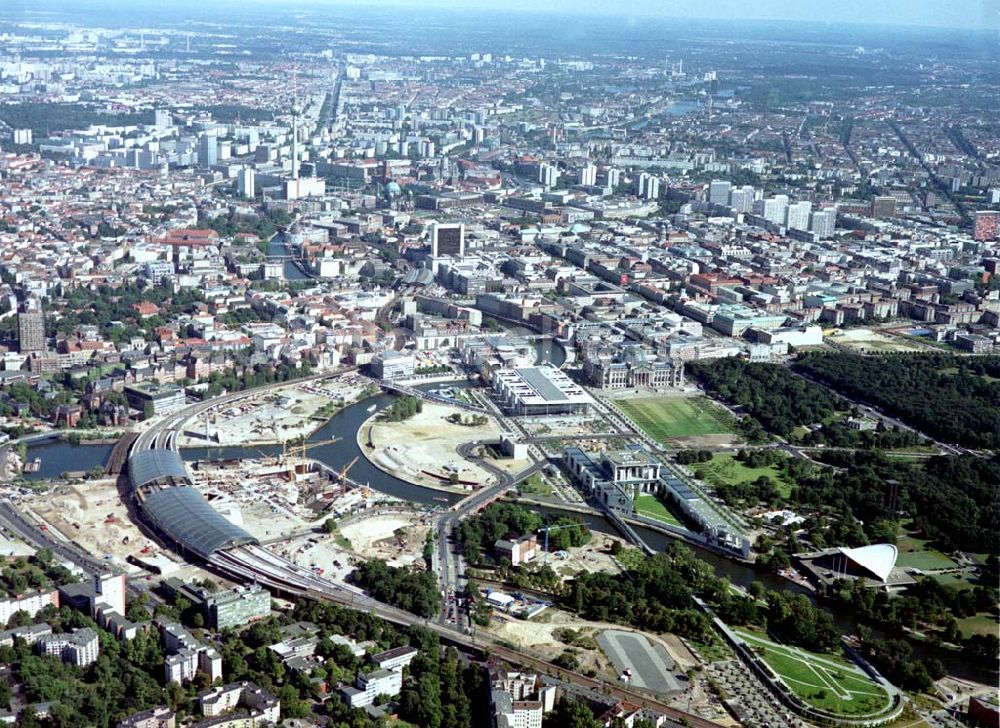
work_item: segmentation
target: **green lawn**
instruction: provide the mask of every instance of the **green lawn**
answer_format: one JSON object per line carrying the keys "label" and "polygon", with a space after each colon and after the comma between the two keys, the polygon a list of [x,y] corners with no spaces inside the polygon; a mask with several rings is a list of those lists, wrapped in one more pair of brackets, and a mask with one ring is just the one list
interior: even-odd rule
{"label": "green lawn", "polygon": [[623,412],[651,437],[660,442],[673,438],[732,433],[732,428],[729,415],[718,405],[703,397],[651,397],[645,398],[622,400],[616,402]]}
{"label": "green lawn", "polygon": [[882,688],[871,680],[859,667],[833,655],[821,655],[790,646],[777,644],[757,634],[741,630],[734,630],[749,645],[760,652],[763,659],[803,701],[817,708],[846,716],[860,716],[876,714],[889,707],[891,698]]}
{"label": "green lawn", "polygon": [[904,535],[897,539],[897,546],[899,553],[896,565],[924,570],[933,570],[954,568],[958,565],[946,555],[930,547],[928,541],[911,535]]}
{"label": "green lawn", "polygon": [[723,483],[734,485],[754,481],[764,475],[775,481],[782,498],[788,498],[791,492],[792,485],[782,474],[778,466],[771,466],[754,468],[748,466],[736,459],[733,455],[725,454],[715,454],[711,461],[693,466],[700,478],[710,483],[716,479]]}
{"label": "green lawn", "polygon": [[683,523],[676,518],[656,496],[649,494],[640,494],[635,500],[635,509],[638,514],[661,521],[674,526],[684,528]]}
{"label": "green lawn", "polygon": [[968,637],[974,634],[990,635],[991,634],[996,635],[1000,627],[996,618],[992,616],[984,614],[980,614],[975,616],[964,618],[957,620],[959,629],[964,637]]}

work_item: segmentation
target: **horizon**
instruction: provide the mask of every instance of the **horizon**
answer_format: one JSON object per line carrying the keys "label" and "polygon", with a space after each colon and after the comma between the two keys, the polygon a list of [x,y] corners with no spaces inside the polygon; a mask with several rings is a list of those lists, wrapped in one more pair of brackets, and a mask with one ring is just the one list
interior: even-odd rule
{"label": "horizon", "polygon": [[[561,16],[569,18],[614,18],[628,22],[644,20],[768,24],[802,24],[810,26],[869,27],[963,31],[978,33],[1000,31],[1000,0],[909,0],[845,0],[835,7],[817,8],[811,0],[761,0],[750,9],[741,0],[717,0],[710,5],[665,5],[661,0],[633,0],[626,12],[610,9],[601,0],[551,0],[543,6],[524,0],[508,0],[503,6],[473,7],[458,0],[293,0],[223,0],[212,5],[219,10],[229,6],[264,6],[275,11],[329,8],[333,10],[381,10],[444,11],[468,16],[510,13]],[[58,14],[58,0],[42,10],[29,0],[23,0],[22,11],[34,15]],[[158,0],[129,0],[127,10],[134,11],[163,9]],[[65,3],[77,11],[85,10],[88,5],[113,6],[126,4],[115,0]],[[185,5],[205,10],[204,4],[183,1],[172,5],[172,11],[182,10]],[[6,10],[17,12],[18,0],[14,0]]]}

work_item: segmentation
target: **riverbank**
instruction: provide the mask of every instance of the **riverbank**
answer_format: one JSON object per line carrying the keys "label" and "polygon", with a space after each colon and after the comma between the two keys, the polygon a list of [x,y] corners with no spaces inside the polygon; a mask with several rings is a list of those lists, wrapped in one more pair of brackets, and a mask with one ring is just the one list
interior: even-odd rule
{"label": "riverbank", "polygon": [[319,381],[292,383],[287,387],[248,396],[237,401],[214,408],[185,424],[186,429],[178,436],[179,447],[196,447],[210,443],[216,446],[257,445],[272,444],[308,438],[325,425],[331,416],[363,394],[372,382],[356,372]]}
{"label": "riverbank", "polygon": [[[473,416],[457,407],[424,402],[422,411],[409,419],[399,422],[384,422],[377,413],[368,418],[358,430],[358,446],[365,458],[378,470],[417,486],[454,493],[467,493],[494,483],[495,477],[484,468],[461,457],[455,449],[473,438],[480,440],[499,439],[501,432],[499,427],[492,419],[481,425],[473,427],[448,421],[448,417],[456,414],[469,420]],[[459,485],[447,484],[452,475],[460,481]]]}

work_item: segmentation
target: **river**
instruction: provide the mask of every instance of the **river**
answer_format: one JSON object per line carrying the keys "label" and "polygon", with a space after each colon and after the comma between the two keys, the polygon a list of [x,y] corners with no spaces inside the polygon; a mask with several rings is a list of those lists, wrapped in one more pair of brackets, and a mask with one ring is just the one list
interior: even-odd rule
{"label": "river", "polygon": [[[278,233],[269,243],[267,252],[268,256],[282,257],[295,254],[287,245],[283,233]],[[291,260],[286,260],[283,267],[283,271],[285,279],[290,280],[305,280],[309,277]]]}
{"label": "river", "polygon": [[[309,442],[340,437],[338,442],[310,449],[309,456],[338,470],[358,457],[350,473],[351,480],[369,484],[373,490],[401,499],[427,505],[451,505],[465,496],[420,487],[381,472],[365,458],[357,442],[357,433],[362,424],[374,414],[369,408],[383,409],[392,401],[392,395],[381,394],[346,407],[337,413],[311,436]],[[29,448],[29,458],[42,457],[42,468],[34,477],[56,477],[67,470],[87,470],[104,462],[111,450],[110,445],[73,445],[65,440],[42,442]],[[713,552],[691,546],[700,558],[709,564],[718,576],[726,578],[733,584],[747,589],[755,581],[772,590],[808,593],[801,587],[770,573],[726,558]],[[956,652],[911,641],[916,656],[932,656],[941,660],[949,674],[989,683],[994,677],[971,665]],[[186,448],[181,451],[185,460],[257,458],[262,454],[272,455],[281,453],[280,445],[246,447]],[[825,605],[838,629],[846,634],[856,634],[858,623],[850,613]],[[672,539],[656,531],[636,525],[635,530],[644,541],[657,551],[664,551]],[[593,531],[618,535],[613,526],[602,517],[571,514],[580,517]],[[446,384],[423,384],[419,388],[427,389],[445,386],[456,387],[475,386],[469,382],[453,382]],[[541,506],[538,511],[547,515],[567,515],[563,512]],[[551,354],[562,350],[556,344]]]}

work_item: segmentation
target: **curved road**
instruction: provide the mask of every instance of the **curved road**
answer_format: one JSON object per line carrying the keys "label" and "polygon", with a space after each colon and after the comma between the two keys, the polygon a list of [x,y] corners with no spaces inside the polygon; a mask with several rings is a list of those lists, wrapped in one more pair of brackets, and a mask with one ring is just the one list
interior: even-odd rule
{"label": "curved road", "polygon": [[[356,609],[362,609],[396,624],[423,626],[448,642],[476,650],[486,648],[510,661],[594,690],[600,690],[617,698],[660,712],[677,724],[706,728],[712,728],[718,724],[673,708],[638,692],[598,681],[559,667],[539,657],[501,646],[492,635],[482,633],[469,635],[461,628],[439,621],[433,621],[377,601],[348,587],[324,579],[257,546],[246,546],[218,552],[211,560],[213,566],[245,581],[256,581],[275,590],[311,598],[331,601]],[[539,461],[513,475],[500,471],[503,475],[495,485],[472,494],[441,515],[437,525],[439,571],[450,586],[456,584],[460,570],[460,556],[452,554],[450,536],[454,524],[484,505],[524,478],[544,467],[546,461]],[[133,444],[132,452],[157,448],[176,449],[176,431],[185,421],[211,407],[280,387],[338,375],[345,372],[336,372],[236,393],[194,405],[152,424]]]}

